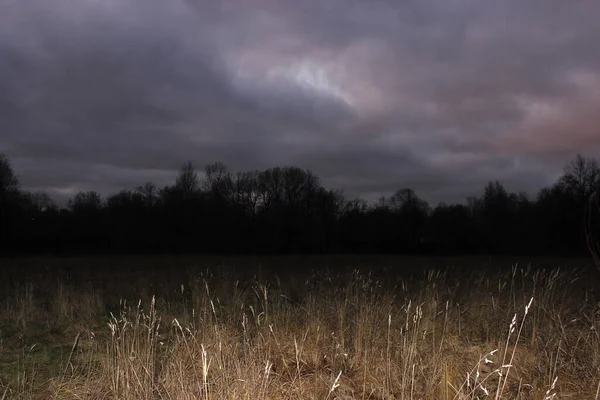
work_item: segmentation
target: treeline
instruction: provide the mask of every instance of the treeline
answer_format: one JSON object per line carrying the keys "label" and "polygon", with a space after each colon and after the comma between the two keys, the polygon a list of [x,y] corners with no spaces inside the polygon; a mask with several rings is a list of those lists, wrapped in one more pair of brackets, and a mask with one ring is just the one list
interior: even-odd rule
{"label": "treeline", "polygon": [[[370,204],[361,199],[346,199],[342,192],[324,188],[315,173],[295,167],[276,167],[261,171],[232,172],[221,162],[206,166],[201,180],[191,163],[185,163],[173,185],[158,189],[153,183],[146,183],[134,189],[125,190],[104,199],[95,191],[77,193],[64,209],[57,207],[47,194],[23,191],[7,157],[0,155],[0,248],[3,253],[49,253],[64,254],[87,253],[218,253],[222,254],[361,253],[561,255],[583,255],[588,253],[584,224],[590,223],[586,214],[600,184],[600,169],[596,160],[579,155],[565,166],[563,176],[551,187],[543,189],[533,199],[522,193],[509,193],[499,181],[488,182],[480,197],[468,198],[466,204],[439,204],[433,208],[408,187]],[[590,224],[600,234],[597,217]]]}

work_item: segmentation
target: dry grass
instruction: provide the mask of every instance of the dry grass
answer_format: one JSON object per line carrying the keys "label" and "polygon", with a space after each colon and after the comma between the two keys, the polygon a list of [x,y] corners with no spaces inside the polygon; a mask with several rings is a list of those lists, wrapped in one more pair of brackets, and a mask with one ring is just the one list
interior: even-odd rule
{"label": "dry grass", "polygon": [[600,308],[590,277],[580,272],[513,267],[504,272],[480,271],[432,270],[401,278],[397,274],[323,270],[311,274],[258,272],[251,278],[231,268],[190,268],[182,272],[96,273],[47,269],[20,279],[4,277],[0,299],[0,399],[452,399],[600,399]]}

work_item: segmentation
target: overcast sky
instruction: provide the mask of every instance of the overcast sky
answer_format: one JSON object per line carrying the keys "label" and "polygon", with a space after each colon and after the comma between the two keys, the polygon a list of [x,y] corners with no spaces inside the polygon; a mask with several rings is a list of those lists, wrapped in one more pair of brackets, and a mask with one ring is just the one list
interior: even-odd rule
{"label": "overcast sky", "polygon": [[466,196],[480,194],[487,180],[500,179],[510,191],[535,192],[556,180],[564,164],[578,153],[600,159],[600,2],[596,0],[44,0],[0,0],[0,152],[8,155],[26,190],[45,190],[59,202],[81,190],[96,190],[105,195],[152,180],[160,186],[173,183],[179,166],[189,159],[200,169],[207,163],[222,161],[234,171],[291,165],[313,170],[327,187],[344,189],[348,195],[373,199],[407,186],[429,201],[463,202]]}

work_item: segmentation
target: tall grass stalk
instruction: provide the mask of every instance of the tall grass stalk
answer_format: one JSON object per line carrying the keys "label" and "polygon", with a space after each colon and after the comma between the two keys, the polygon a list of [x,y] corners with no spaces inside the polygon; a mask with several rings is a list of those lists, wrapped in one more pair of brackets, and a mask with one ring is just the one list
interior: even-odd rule
{"label": "tall grass stalk", "polygon": [[[506,273],[473,272],[465,276],[437,270],[396,279],[352,271],[348,273],[323,271],[300,278],[293,275],[279,279],[260,278],[241,280],[235,275],[190,272],[182,286],[181,276],[156,288],[150,296],[135,282],[116,294],[108,284],[90,288],[66,283],[44,287],[44,282],[26,282],[11,296],[0,297],[0,400],[39,398],[66,399],[272,399],[454,400],[549,399],[574,396],[599,399],[600,302],[579,274],[560,270],[545,271],[514,267]],[[54,368],[50,361],[54,353],[60,356]],[[68,311],[68,319],[58,316]],[[107,304],[104,312],[98,304]]]}

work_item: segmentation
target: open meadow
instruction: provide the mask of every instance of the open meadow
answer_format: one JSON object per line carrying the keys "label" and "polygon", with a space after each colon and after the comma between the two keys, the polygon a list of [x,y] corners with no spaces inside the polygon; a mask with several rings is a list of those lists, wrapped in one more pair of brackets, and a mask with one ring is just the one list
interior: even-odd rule
{"label": "open meadow", "polygon": [[440,258],[354,256],[288,257],[137,257],[37,258],[0,260],[0,399],[345,399],[600,399],[600,278],[589,260],[488,258],[484,257]]}

